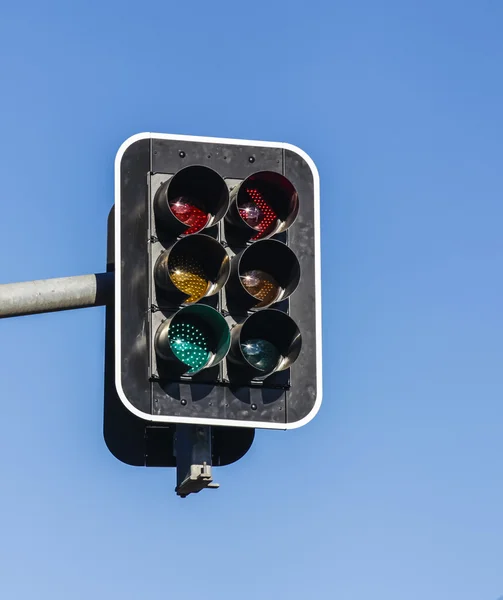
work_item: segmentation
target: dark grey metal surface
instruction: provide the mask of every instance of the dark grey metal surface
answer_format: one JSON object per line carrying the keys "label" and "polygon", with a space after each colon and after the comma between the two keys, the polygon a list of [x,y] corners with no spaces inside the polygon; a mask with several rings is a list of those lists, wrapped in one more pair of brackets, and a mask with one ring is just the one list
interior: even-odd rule
{"label": "dark grey metal surface", "polygon": [[[129,331],[122,339],[122,368],[125,394],[135,407],[149,414],[238,420],[249,422],[253,428],[261,422],[279,424],[294,423],[312,411],[316,398],[316,328],[315,295],[314,183],[311,171],[304,159],[292,151],[265,147],[252,147],[215,143],[199,143],[152,139],[150,166],[145,142],[137,142],[127,150],[123,160],[123,174],[128,179],[122,196],[121,231],[127,230],[127,245],[122,243],[123,294],[122,301],[123,314],[128,314],[128,321],[122,325]],[[299,358],[292,368],[267,378],[262,386],[232,385],[232,366],[225,361],[218,367],[204,371],[188,380],[157,381],[156,354],[152,351],[155,332],[162,320],[179,307],[150,310],[151,305],[157,306],[156,290],[151,273],[153,264],[167,242],[148,241],[157,232],[151,209],[149,218],[147,205],[152,202],[156,189],[146,190],[148,173],[153,186],[189,164],[198,164],[210,167],[228,180],[238,181],[257,171],[270,170],[284,174],[293,183],[299,194],[299,213],[296,221],[288,231],[274,238],[287,241],[299,260],[302,275],[298,288],[289,299],[272,307],[286,311],[296,322],[302,334],[302,348]],[[247,315],[235,313],[227,301],[225,288],[217,296],[203,300],[224,313],[230,326],[243,321]],[[204,232],[214,236],[224,245],[231,257],[244,248],[229,238],[230,226],[226,221]],[[135,386],[133,379],[145,381],[146,385]],[[140,263],[134,261],[134,253],[141,255]],[[150,264],[147,259],[148,247],[151,253]],[[146,299],[150,289],[150,303]]]}
{"label": "dark grey metal surface", "polygon": [[279,423],[285,423],[285,391],[281,389],[264,389],[259,386],[254,387],[244,386],[220,385],[212,383],[178,382],[155,382],[153,386],[154,402],[154,414],[188,417],[230,419],[250,421],[259,421]]}
{"label": "dark grey metal surface", "polygon": [[212,168],[225,178],[243,179],[255,172],[261,170],[268,170],[282,173],[283,150],[275,148],[247,146],[213,143],[202,143],[194,144],[193,142],[152,139],[152,172],[172,174],[190,164],[198,164]]}
{"label": "dark grey metal surface", "polygon": [[287,422],[292,423],[301,419],[309,413],[314,405],[316,398],[316,312],[315,261],[314,184],[311,170],[302,157],[289,150],[284,151],[284,175],[293,183],[299,195],[300,208],[296,222],[287,232],[290,246],[295,250],[301,269],[301,281],[297,290],[289,299],[291,317],[296,321],[302,336],[302,350],[297,360],[291,369],[291,389],[288,394],[287,411]]}
{"label": "dark grey metal surface", "polygon": [[119,215],[121,226],[121,244],[122,250],[120,270],[122,278],[121,297],[122,301],[121,318],[121,384],[125,395],[136,408],[146,413],[151,413],[151,402],[148,359],[149,353],[148,325],[150,304],[148,294],[149,279],[148,234],[148,201],[147,176],[150,170],[150,139],[136,141],[125,152],[121,162],[121,210]]}

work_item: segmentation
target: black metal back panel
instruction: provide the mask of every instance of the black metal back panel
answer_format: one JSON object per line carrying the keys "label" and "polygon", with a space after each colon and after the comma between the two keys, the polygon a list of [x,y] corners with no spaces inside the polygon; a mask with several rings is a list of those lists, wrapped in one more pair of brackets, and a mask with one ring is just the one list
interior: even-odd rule
{"label": "black metal back panel", "polygon": [[[176,467],[176,457],[174,453],[174,437],[176,428],[176,424],[153,424],[136,416],[125,407],[116,393],[114,375],[115,347],[114,343],[115,313],[113,306],[106,306],[104,389],[104,416],[103,431],[106,444],[112,454],[121,461],[134,466]],[[243,457],[251,447],[255,434],[254,429],[218,427],[212,427],[212,466],[224,466],[232,463]],[[115,271],[113,244],[113,208],[109,216],[108,231],[107,272]]]}

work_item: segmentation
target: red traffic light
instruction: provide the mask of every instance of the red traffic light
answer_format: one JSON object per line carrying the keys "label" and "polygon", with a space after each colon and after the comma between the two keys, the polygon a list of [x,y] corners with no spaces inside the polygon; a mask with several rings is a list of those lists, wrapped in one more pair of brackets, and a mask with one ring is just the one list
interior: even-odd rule
{"label": "red traffic light", "polygon": [[270,237],[289,228],[296,219],[299,209],[298,195],[292,183],[285,177],[277,172],[261,171],[251,175],[232,190],[231,197],[233,204],[229,214],[229,220],[234,223],[250,230],[249,240],[254,241]]}
{"label": "red traffic light", "polygon": [[157,230],[167,228],[177,235],[189,235],[197,233],[208,227],[216,224],[226,214],[229,204],[229,193],[226,183],[220,175],[208,167],[195,165],[183,168],[162,184],[155,196],[155,212],[158,222]]}

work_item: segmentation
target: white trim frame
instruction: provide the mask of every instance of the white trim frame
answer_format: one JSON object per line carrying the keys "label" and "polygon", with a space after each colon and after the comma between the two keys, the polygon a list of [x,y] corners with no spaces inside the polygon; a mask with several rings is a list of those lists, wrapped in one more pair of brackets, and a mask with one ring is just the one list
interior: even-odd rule
{"label": "white trim frame", "polygon": [[[320,182],[317,167],[309,155],[296,146],[287,143],[180,135],[144,132],[132,136],[123,142],[115,157],[115,264],[120,267],[115,270],[115,383],[118,396],[127,409],[136,416],[146,421],[172,423],[185,423],[189,424],[287,430],[301,427],[311,421],[318,412],[322,401],[322,335],[321,302],[321,259],[320,230]],[[147,414],[137,409],[127,398],[122,388],[121,375],[121,240],[120,213],[121,191],[120,167],[123,155],[132,144],[142,139],[161,139],[179,141],[214,143],[280,148],[290,150],[303,158],[310,168],[313,176],[314,186],[315,269],[316,303],[316,398],[312,411],[302,419],[292,423],[274,423],[247,421],[228,419],[194,418]]]}

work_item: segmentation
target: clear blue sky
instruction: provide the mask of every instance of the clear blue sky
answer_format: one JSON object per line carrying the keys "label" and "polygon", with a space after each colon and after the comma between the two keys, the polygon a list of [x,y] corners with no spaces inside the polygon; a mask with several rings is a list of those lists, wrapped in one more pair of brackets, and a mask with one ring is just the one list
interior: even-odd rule
{"label": "clear blue sky", "polygon": [[100,272],[105,266],[106,218],[113,201],[113,158],[121,142],[135,132],[150,131],[288,141],[311,154],[320,169],[323,262],[324,404],[316,420],[294,432],[259,432],[251,452],[236,465],[216,471],[221,490],[181,500],[174,495],[174,471],[126,467],[109,454],[102,438],[104,310],[100,308],[0,321],[1,434],[0,439],[0,598],[18,600],[52,600],[202,598],[210,599],[495,600],[503,594],[503,167],[503,5],[500,1],[266,1],[34,2],[3,2],[0,21],[0,177],[1,183],[0,282]]}

